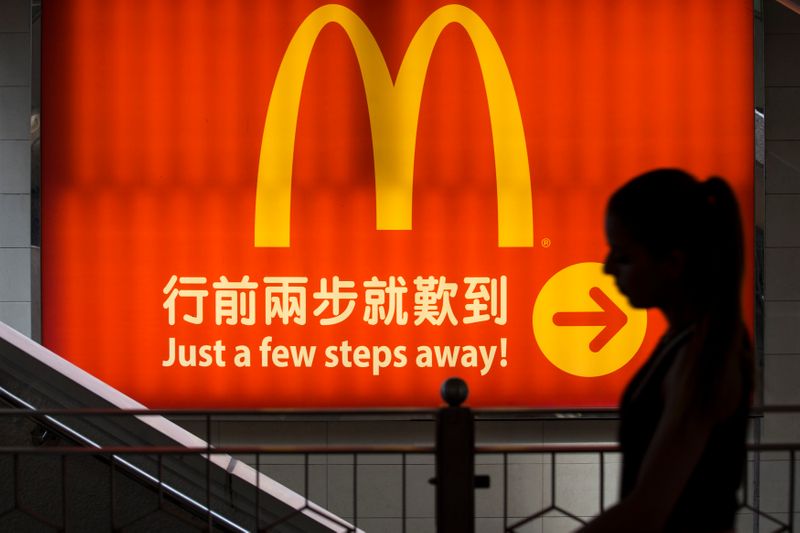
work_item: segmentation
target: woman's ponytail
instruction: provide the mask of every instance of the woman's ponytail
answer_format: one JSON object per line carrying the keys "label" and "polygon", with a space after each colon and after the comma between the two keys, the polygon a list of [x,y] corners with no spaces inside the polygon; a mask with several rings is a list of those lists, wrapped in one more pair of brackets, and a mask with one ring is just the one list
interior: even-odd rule
{"label": "woman's ponytail", "polygon": [[700,285],[705,293],[705,303],[716,312],[740,314],[740,294],[743,275],[743,237],[742,224],[737,201],[734,192],[726,181],[718,177],[712,177],[704,182],[699,183],[702,211],[702,234],[698,270]]}

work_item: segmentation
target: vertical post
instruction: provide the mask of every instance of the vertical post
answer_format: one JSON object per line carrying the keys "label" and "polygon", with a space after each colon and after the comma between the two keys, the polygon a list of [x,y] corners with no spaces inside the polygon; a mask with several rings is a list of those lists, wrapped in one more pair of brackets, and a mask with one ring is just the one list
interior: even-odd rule
{"label": "vertical post", "polygon": [[788,531],[794,531],[795,484],[796,480],[795,475],[795,449],[790,449],[790,466],[789,495]]}
{"label": "vertical post", "polygon": [[158,510],[163,510],[164,498],[164,492],[163,490],[164,482],[163,455],[164,454],[158,454]]}
{"label": "vertical post", "polygon": [[256,453],[256,496],[255,503],[256,501],[255,510],[255,531],[261,531],[260,522],[260,491],[261,493],[260,484],[260,453]]}
{"label": "vertical post", "polygon": [[508,501],[509,497],[508,490],[509,483],[508,478],[509,473],[508,464],[508,453],[503,453],[503,488],[502,492],[503,506],[503,532],[505,533],[508,529]]}
{"label": "vertical post", "polygon": [[206,412],[206,460],[205,464],[206,468],[206,487],[207,523],[207,528],[209,532],[213,531],[213,516],[211,511],[212,507],[211,494],[211,455],[210,451],[211,447],[211,416],[210,412]]}
{"label": "vertical post", "polygon": [[759,523],[761,514],[760,509],[760,463],[761,455],[760,451],[761,439],[761,424],[763,417],[754,418],[753,439],[756,446],[754,452],[752,488],[752,507],[754,508],[753,517],[753,531],[760,531]]}
{"label": "vertical post", "polygon": [[61,464],[61,472],[62,506],[62,526],[64,531],[70,530],[68,523],[68,511],[67,486],[68,482],[67,477],[67,458],[65,454],[60,454]]}
{"label": "vertical post", "polygon": [[599,512],[602,513],[605,507],[605,454],[601,450],[600,455],[600,485],[599,489],[600,495],[600,505]]}
{"label": "vertical post", "polygon": [[355,452],[353,455],[353,519],[354,531],[358,531],[358,475],[357,471],[358,461],[358,456]]}
{"label": "vertical post", "polygon": [[110,470],[109,475],[109,487],[110,509],[110,530],[115,531],[117,530],[115,518],[115,507],[116,503],[115,484],[114,466],[117,459],[116,455],[110,455],[109,466]]}
{"label": "vertical post", "polygon": [[406,469],[407,457],[404,452],[402,455],[402,498],[401,496],[402,504],[402,533],[407,533],[406,525],[407,519],[407,510],[406,493],[407,483],[406,476],[407,478]]}
{"label": "vertical post", "polygon": [[466,383],[458,378],[450,378],[442,385],[441,396],[449,406],[439,409],[436,420],[436,515],[437,533],[474,533],[474,418],[470,409],[460,406],[467,399],[468,391]]}

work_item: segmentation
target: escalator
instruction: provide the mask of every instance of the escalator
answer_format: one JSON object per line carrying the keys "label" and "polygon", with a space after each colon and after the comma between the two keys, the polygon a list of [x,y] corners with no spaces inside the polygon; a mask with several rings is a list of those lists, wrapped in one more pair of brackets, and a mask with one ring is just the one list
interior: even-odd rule
{"label": "escalator", "polygon": [[0,419],[0,531],[210,531],[342,532],[355,530],[350,524],[228,454],[210,453],[207,442],[162,416],[148,413],[145,407],[4,324],[0,323],[0,407],[7,407]]}

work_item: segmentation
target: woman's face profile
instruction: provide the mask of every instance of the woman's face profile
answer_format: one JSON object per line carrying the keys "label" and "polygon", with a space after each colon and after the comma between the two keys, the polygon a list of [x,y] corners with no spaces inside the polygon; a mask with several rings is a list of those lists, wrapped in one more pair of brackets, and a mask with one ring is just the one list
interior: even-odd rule
{"label": "woman's face profile", "polygon": [[619,290],[626,296],[633,307],[640,308],[661,307],[673,288],[674,281],[668,261],[655,258],[645,246],[635,240],[629,231],[615,215],[609,213],[606,218],[606,236],[609,247],[609,251],[604,264],[604,272],[613,276]]}

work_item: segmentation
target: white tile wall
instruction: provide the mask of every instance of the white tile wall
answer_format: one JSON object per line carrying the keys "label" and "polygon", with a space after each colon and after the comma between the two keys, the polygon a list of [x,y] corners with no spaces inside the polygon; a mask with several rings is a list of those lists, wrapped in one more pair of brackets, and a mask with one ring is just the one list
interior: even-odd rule
{"label": "white tile wall", "polygon": [[[555,503],[561,508],[577,516],[591,517],[599,513],[599,487],[600,471],[598,462],[584,463],[563,463],[559,461],[556,466],[556,472],[557,480],[555,498]],[[545,468],[545,501],[547,502],[550,496],[550,468]]]}
{"label": "white tile wall", "polygon": [[767,34],[765,38],[765,68],[766,82],[768,86],[800,86],[800,54],[786,52],[800,50],[800,34],[793,34],[782,33],[778,34]]}
{"label": "white tile wall", "polygon": [[433,443],[435,429],[432,421],[377,421],[365,422],[343,421],[329,426],[328,442],[333,445],[364,444],[405,444],[428,445]]}
{"label": "white tile wall", "polygon": [[786,513],[789,508],[789,499],[790,495],[788,491],[790,472],[788,457],[782,460],[772,459],[762,460],[759,466],[761,482],[760,487],[760,508],[767,513]]}
{"label": "white tile wall", "polygon": [[776,141],[769,142],[766,148],[766,166],[768,170],[766,184],[767,193],[800,193],[800,141]]}
{"label": "white tile wall", "polygon": [[763,0],[765,16],[767,34],[791,33],[796,34],[800,33],[800,16],[790,10],[775,0]]}
{"label": "white tile wall", "polygon": [[0,301],[0,321],[10,326],[23,334],[28,334],[31,330],[31,302],[6,302]]}
{"label": "white tile wall", "polygon": [[[797,382],[800,369],[800,268],[800,220],[798,216],[800,180],[800,125],[797,121],[800,116],[800,53],[800,17],[772,0],[767,1],[766,73],[767,85],[767,142],[766,146],[767,202],[767,246],[788,247],[766,250],[766,282],[767,310],[765,330],[765,404],[800,404],[800,387]],[[789,462],[771,459],[761,462],[761,509],[779,513],[788,511],[788,492]],[[763,421],[764,439],[769,442],[797,442],[800,437],[800,414],[769,414]]]}
{"label": "white tile wall", "polygon": [[619,498],[620,483],[622,467],[621,456],[615,457],[607,457],[604,470],[605,480],[605,489],[603,501],[603,508],[606,509],[618,502]]}
{"label": "white tile wall", "polygon": [[503,531],[503,523],[501,518],[497,518],[476,517],[475,524],[475,529],[476,533],[498,533]]}
{"label": "white tile wall", "polygon": [[24,247],[30,245],[30,241],[31,199],[29,194],[0,194],[0,247]]}
{"label": "white tile wall", "polygon": [[29,194],[31,189],[30,179],[31,159],[30,142],[24,141],[0,141],[0,194],[14,193],[15,194]]}
{"label": "white tile wall", "polygon": [[[359,518],[358,527],[364,531],[369,532],[401,533],[403,530],[402,520],[398,518]],[[414,530],[405,529],[408,531],[416,531]]]}
{"label": "white tile wall", "polygon": [[767,86],[766,93],[766,99],[767,109],[765,114],[766,118],[766,140],[800,140],[800,87]]}
{"label": "white tile wall", "polygon": [[0,140],[22,140],[29,139],[30,123],[30,87],[4,86],[0,86]]}
{"label": "white tile wall", "polygon": [[476,475],[488,475],[490,479],[490,486],[475,491],[475,514],[479,517],[502,517],[503,509],[503,468],[501,464],[476,464],[475,469]]}
{"label": "white tile wall", "polygon": [[30,295],[31,273],[30,260],[31,254],[29,248],[0,248],[0,302],[30,302]]}
{"label": "white tile wall", "polygon": [[0,4],[0,320],[28,335],[32,330],[30,227],[31,207],[29,123],[30,107],[30,5],[28,0],[2,0]]}
{"label": "white tile wall", "polygon": [[543,533],[543,518],[538,519],[533,521],[527,522],[522,525],[517,526],[515,525],[520,523],[520,520],[512,519],[508,519],[508,526],[515,526],[513,531],[520,533]]}
{"label": "white tile wall", "polygon": [[493,444],[523,444],[542,443],[543,439],[544,423],[537,421],[480,421],[476,423],[476,440],[486,445]]}
{"label": "white tile wall", "polygon": [[30,0],[4,0],[0,2],[0,32],[28,32],[30,25]]}
{"label": "white tile wall", "polygon": [[327,472],[327,492],[328,510],[345,518],[352,517],[354,508],[353,503],[353,469],[352,465],[329,465]]}
{"label": "white tile wall", "polygon": [[[326,442],[327,434],[327,423],[303,421],[295,422],[278,422],[262,420],[251,420],[247,421],[227,421],[219,426],[219,432],[215,436],[215,444],[224,445],[288,445],[292,444],[301,445],[312,445]],[[302,456],[290,456],[297,460],[302,460]]]}
{"label": "white tile wall", "polygon": [[800,248],[766,248],[765,253],[765,284],[766,300],[771,301],[800,301]]}
{"label": "white tile wall", "polygon": [[407,531],[411,532],[420,533],[436,533],[435,523],[434,519],[430,518],[424,519],[409,519],[407,522]]}
{"label": "white tile wall", "polygon": [[769,354],[800,354],[800,301],[768,301],[766,305],[765,340],[765,351]]}
{"label": "white tile wall", "polygon": [[[545,502],[544,472],[545,464],[512,464],[509,469],[508,490],[508,512],[510,516],[519,519],[529,516],[550,504],[549,498]],[[497,483],[502,483],[502,477],[497,479]]]}
{"label": "white tile wall", "polygon": [[0,56],[0,86],[30,86],[30,35],[27,31],[22,33],[0,33],[0,50],[4,51]]}
{"label": "white tile wall", "polygon": [[400,465],[358,465],[358,507],[359,517],[371,518],[384,517],[400,517],[402,508],[402,494],[401,489],[402,471]]}
{"label": "white tile wall", "polygon": [[545,423],[543,429],[543,442],[548,444],[569,443],[587,443],[591,442],[612,443],[616,442],[617,436],[617,425],[616,421],[610,420],[560,420]]}
{"label": "white tile wall", "polygon": [[411,465],[407,466],[406,474],[407,486],[406,496],[407,506],[407,513],[409,517],[418,518],[431,518],[435,517],[435,487],[428,481],[435,477],[435,466],[431,464],[429,465]]}
{"label": "white tile wall", "polygon": [[581,524],[571,518],[552,515],[554,516],[547,516],[542,519],[542,533],[573,533]]}
{"label": "white tile wall", "polygon": [[[763,434],[762,441],[768,443],[796,443],[800,442],[800,415],[796,414],[790,414],[781,413],[777,414],[770,414],[764,417],[763,424]],[[796,400],[793,404],[796,404]]]}
{"label": "white tile wall", "polygon": [[[800,99],[800,17],[774,0],[766,0],[766,121],[766,262],[765,267],[766,295],[764,385],[764,398],[767,405],[800,405],[800,399],[800,283],[800,180]],[[786,457],[777,458],[763,454],[765,459],[760,464],[760,486],[761,508],[785,520],[788,509],[788,490],[789,464]],[[767,414],[762,421],[763,441],[768,442],[790,443],[800,441],[800,414]],[[753,531],[752,520],[742,516],[742,531]],[[775,530],[766,520],[761,519],[759,530]]]}
{"label": "white tile wall", "polygon": [[800,373],[800,355],[777,355],[765,354],[765,373],[764,377],[765,385],[764,401],[768,405],[791,405],[797,401]]}
{"label": "white tile wall", "polygon": [[766,198],[766,223],[768,230],[766,234],[766,247],[800,247],[800,194],[769,194]]}
{"label": "white tile wall", "polygon": [[[751,513],[743,513],[737,521],[736,526],[737,533],[767,532],[784,531],[788,531],[782,528],[787,524],[788,514],[784,513],[778,513],[770,514],[770,517],[774,518],[779,521],[772,520],[764,516],[754,515]],[[754,517],[757,521],[757,530],[754,524]],[[795,524],[799,523],[795,519]]]}
{"label": "white tile wall", "polygon": [[738,533],[752,533],[754,529],[753,526],[753,512],[740,511],[737,515],[735,525],[735,531]]}
{"label": "white tile wall", "polygon": [[306,489],[306,477],[304,465],[264,465],[260,467],[260,471],[271,478],[293,490],[299,494],[305,495],[307,490],[308,498],[319,505],[323,506],[327,505],[327,485],[328,469],[327,465],[310,465],[308,473],[308,486]]}

